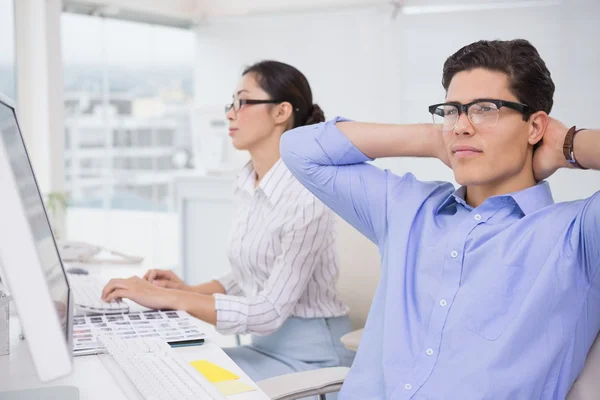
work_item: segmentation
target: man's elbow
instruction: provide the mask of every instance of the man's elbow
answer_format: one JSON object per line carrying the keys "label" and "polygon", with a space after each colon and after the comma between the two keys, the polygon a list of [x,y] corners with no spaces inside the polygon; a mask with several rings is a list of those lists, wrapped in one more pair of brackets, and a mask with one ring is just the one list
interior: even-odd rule
{"label": "man's elbow", "polygon": [[316,134],[320,128],[321,123],[316,125],[303,126],[287,131],[282,135],[280,143],[280,151],[281,157],[285,165],[293,172],[300,172],[304,171],[316,162],[320,156],[319,151],[322,151],[315,140]]}
{"label": "man's elbow", "polygon": [[303,149],[302,147],[303,143],[302,137],[303,131],[306,127],[300,127],[285,132],[282,136],[280,142],[280,151],[281,157],[285,164],[289,166],[294,164],[298,158]]}

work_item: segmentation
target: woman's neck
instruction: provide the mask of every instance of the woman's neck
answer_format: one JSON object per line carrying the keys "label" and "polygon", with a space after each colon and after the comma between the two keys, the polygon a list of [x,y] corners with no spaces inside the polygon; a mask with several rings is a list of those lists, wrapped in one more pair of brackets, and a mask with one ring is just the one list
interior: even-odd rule
{"label": "woman's neck", "polygon": [[279,141],[269,143],[265,143],[260,147],[249,151],[250,153],[252,163],[256,176],[255,187],[258,187],[261,181],[272,167],[280,158]]}

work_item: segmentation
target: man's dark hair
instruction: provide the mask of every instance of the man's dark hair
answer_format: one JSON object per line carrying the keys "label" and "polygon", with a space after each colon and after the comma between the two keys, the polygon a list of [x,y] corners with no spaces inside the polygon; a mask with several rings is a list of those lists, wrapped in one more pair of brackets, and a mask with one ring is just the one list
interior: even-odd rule
{"label": "man's dark hair", "polygon": [[549,114],[553,105],[553,96],[555,88],[550,73],[535,47],[529,41],[522,39],[507,41],[479,41],[465,46],[448,58],[444,64],[442,84],[447,91],[451,81],[455,74],[464,71],[469,71],[476,68],[481,68],[505,73],[509,80],[509,88],[519,101],[529,106],[532,113],[543,111]]}

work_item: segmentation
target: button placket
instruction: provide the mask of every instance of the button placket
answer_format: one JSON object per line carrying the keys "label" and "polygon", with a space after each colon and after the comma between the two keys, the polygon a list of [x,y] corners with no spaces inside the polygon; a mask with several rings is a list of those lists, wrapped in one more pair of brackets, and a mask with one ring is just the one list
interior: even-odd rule
{"label": "button placket", "polygon": [[[436,353],[436,349],[441,348],[442,342],[442,334],[454,297],[459,289],[462,271],[462,265],[466,242],[470,233],[480,221],[484,221],[484,217],[480,213],[477,221],[475,214],[465,219],[449,241],[445,245],[444,267],[445,271],[441,289],[438,293],[438,303],[439,307],[434,307],[430,327],[430,331],[426,339],[425,343],[432,347],[426,347],[421,350],[424,355],[422,359],[424,373],[424,377],[413,377],[417,380],[412,382],[416,391],[427,381],[427,378],[436,365],[439,357]],[[410,391],[405,386],[405,392]]]}

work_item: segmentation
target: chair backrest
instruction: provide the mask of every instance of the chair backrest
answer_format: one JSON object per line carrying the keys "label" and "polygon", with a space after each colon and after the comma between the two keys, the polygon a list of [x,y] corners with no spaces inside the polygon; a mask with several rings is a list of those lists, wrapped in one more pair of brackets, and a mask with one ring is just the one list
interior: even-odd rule
{"label": "chair backrest", "polygon": [[337,216],[337,245],[340,262],[340,273],[337,288],[341,298],[350,308],[350,316],[354,330],[363,328],[380,278],[380,258],[377,246],[370,241],[354,228]]}
{"label": "chair backrest", "polygon": [[587,357],[584,368],[578,378],[573,385],[567,396],[566,400],[597,400],[600,396],[600,336],[599,334],[587,355]]}

